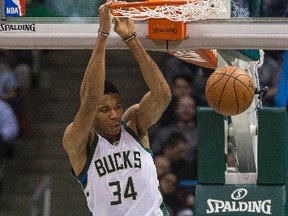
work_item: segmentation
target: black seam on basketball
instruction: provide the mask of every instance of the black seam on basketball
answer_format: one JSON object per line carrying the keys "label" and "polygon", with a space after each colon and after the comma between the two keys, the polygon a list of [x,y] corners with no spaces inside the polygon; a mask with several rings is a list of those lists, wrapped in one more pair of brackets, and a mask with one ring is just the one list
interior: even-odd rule
{"label": "black seam on basketball", "polygon": [[[223,94],[226,88],[228,82],[230,78],[228,78],[226,81],[226,82],[222,89],[221,95],[219,99],[219,105],[218,103],[219,111],[220,113],[221,111],[221,106],[220,105],[222,100]],[[229,75],[228,76],[230,77],[231,77],[231,76],[234,71]],[[225,75],[227,76],[226,73]]]}
{"label": "black seam on basketball", "polygon": [[226,72],[224,75],[229,77],[226,81],[225,85],[223,87],[219,101],[218,108],[219,106],[219,113],[221,110],[221,106],[220,105],[222,100],[223,94],[226,88],[228,82],[230,78],[234,78],[235,81],[235,79],[236,78],[232,77],[232,74],[238,69],[236,68],[228,75],[226,75]]}
{"label": "black seam on basketball", "polygon": [[213,87],[219,82],[223,79],[224,76],[228,76],[226,75],[227,69],[226,67],[225,69],[225,73],[224,74],[222,73],[217,73],[213,72],[216,74],[224,75],[214,83],[213,82],[213,86],[212,84],[209,89],[208,89],[206,94],[210,94],[209,93],[212,88]]}
{"label": "black seam on basketball", "polygon": [[[228,71],[227,70],[225,67],[225,72],[224,74],[219,72],[214,72],[214,74],[216,74],[223,75],[223,76],[220,80],[225,76],[227,76],[231,78],[235,78],[234,79],[237,77],[232,77],[232,74],[239,68],[235,68],[229,75],[225,73]],[[244,76],[251,77],[249,75],[243,74],[239,74]],[[239,76],[238,74],[237,78]]]}
{"label": "black seam on basketball", "polygon": [[[241,74],[239,75],[236,77],[235,76],[234,82],[237,80],[239,82],[247,89],[250,95],[254,96],[254,94],[250,92],[249,88],[244,84],[246,83],[244,83],[240,80],[238,80],[238,77],[241,76],[243,75]],[[244,75],[242,76],[246,76],[246,75],[242,74]],[[247,76],[248,77],[250,78],[250,76]]]}
{"label": "black seam on basketball", "polygon": [[239,102],[238,97],[236,93],[236,88],[235,84],[237,80],[238,79],[234,79],[233,84],[234,94],[236,101],[237,107],[236,105],[237,109],[237,114],[239,114]]}
{"label": "black seam on basketball", "polygon": [[[234,78],[233,83],[233,87],[236,100],[237,106],[237,114],[239,114],[239,102],[236,92],[235,84],[236,80],[236,77],[232,77]],[[232,74],[239,68],[235,68],[230,75],[231,78],[232,76]]]}

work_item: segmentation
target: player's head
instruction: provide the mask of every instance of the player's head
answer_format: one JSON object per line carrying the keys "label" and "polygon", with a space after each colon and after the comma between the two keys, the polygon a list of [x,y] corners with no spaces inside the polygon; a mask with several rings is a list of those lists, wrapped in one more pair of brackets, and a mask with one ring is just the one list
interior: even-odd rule
{"label": "player's head", "polygon": [[115,137],[116,137],[120,134],[121,128],[121,121],[123,114],[123,110],[119,93],[117,89],[113,84],[113,83],[109,81],[105,81],[104,90],[104,94],[103,96],[99,102],[96,113],[95,117],[94,126],[97,132],[102,136],[108,139],[109,140],[110,139],[115,141]]}
{"label": "player's head", "polygon": [[119,94],[118,89],[116,87],[111,81],[105,80],[104,87],[104,94],[115,93]]}

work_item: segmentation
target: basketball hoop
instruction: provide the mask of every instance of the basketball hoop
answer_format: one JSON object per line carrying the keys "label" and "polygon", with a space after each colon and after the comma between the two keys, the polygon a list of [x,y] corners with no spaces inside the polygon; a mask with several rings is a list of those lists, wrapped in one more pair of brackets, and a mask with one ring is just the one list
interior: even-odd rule
{"label": "basketball hoop", "polygon": [[178,21],[182,22],[202,20],[213,14],[214,15],[221,13],[226,13],[227,9],[225,8],[223,0],[154,0],[150,1],[136,2],[124,2],[114,3],[110,5],[111,11],[111,15],[119,17],[126,17],[137,20],[143,20],[153,18],[164,18],[173,21]]}
{"label": "basketball hoop", "polygon": [[218,65],[218,61],[217,50],[215,49],[197,49],[199,50],[185,49],[187,50],[168,51],[167,52],[171,55],[182,60],[195,65],[212,69],[216,69],[216,68]]}
{"label": "basketball hoop", "polygon": [[[136,20],[148,20],[148,38],[154,40],[184,40],[186,37],[186,22],[193,21],[204,20],[212,16],[216,16],[220,13],[227,13],[227,10],[224,4],[224,0],[147,0],[149,1],[137,2],[120,2],[111,4],[110,9],[112,15],[118,17],[127,17]],[[200,66],[215,69],[217,66],[217,51],[208,49],[202,50],[190,50],[167,51],[171,55],[187,62]]]}

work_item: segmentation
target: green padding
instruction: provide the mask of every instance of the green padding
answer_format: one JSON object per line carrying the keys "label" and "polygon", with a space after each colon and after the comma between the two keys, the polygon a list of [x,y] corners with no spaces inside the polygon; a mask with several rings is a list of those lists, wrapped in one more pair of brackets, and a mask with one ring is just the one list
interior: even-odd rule
{"label": "green padding", "polygon": [[258,50],[236,50],[240,53],[247,57],[247,59],[244,58],[243,60],[249,61],[249,59],[253,61],[257,61],[260,60],[260,51]]}
{"label": "green padding", "polygon": [[287,113],[285,108],[278,108],[262,107],[257,111],[259,112],[258,125],[258,184],[287,184],[287,162],[288,158],[287,151],[288,140],[287,138],[288,134],[287,133],[288,129],[287,122]]}
{"label": "green padding", "polygon": [[230,62],[232,62],[236,59],[234,58],[240,59],[244,61],[258,61],[260,58],[260,50],[222,50],[218,49],[218,54],[222,56],[225,60],[225,61]]}
{"label": "green padding", "polygon": [[260,0],[249,0],[250,18],[251,17],[259,17],[260,11]]}
{"label": "green padding", "polygon": [[287,216],[286,205],[287,207],[286,198],[286,186],[281,185],[277,186],[251,185],[196,185],[196,205],[194,211],[195,215],[198,216],[216,215],[219,216],[253,216],[257,215],[262,216],[266,215],[279,216]]}
{"label": "green padding", "polygon": [[209,107],[198,107],[197,112],[197,120],[198,142],[198,182],[206,184],[225,184],[225,174],[224,176],[226,160],[224,149],[224,118],[222,115],[218,114]]}

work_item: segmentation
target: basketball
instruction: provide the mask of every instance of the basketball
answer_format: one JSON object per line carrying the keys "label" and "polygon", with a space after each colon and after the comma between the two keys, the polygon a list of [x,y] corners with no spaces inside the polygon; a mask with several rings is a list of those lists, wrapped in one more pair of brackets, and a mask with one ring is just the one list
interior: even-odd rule
{"label": "basketball", "polygon": [[209,77],[206,84],[205,89],[206,98],[209,105],[213,109],[218,113],[225,116],[232,116],[237,115],[247,110],[251,104],[254,98],[254,82],[251,76],[244,70],[238,67],[232,66],[227,66],[215,70]]}

